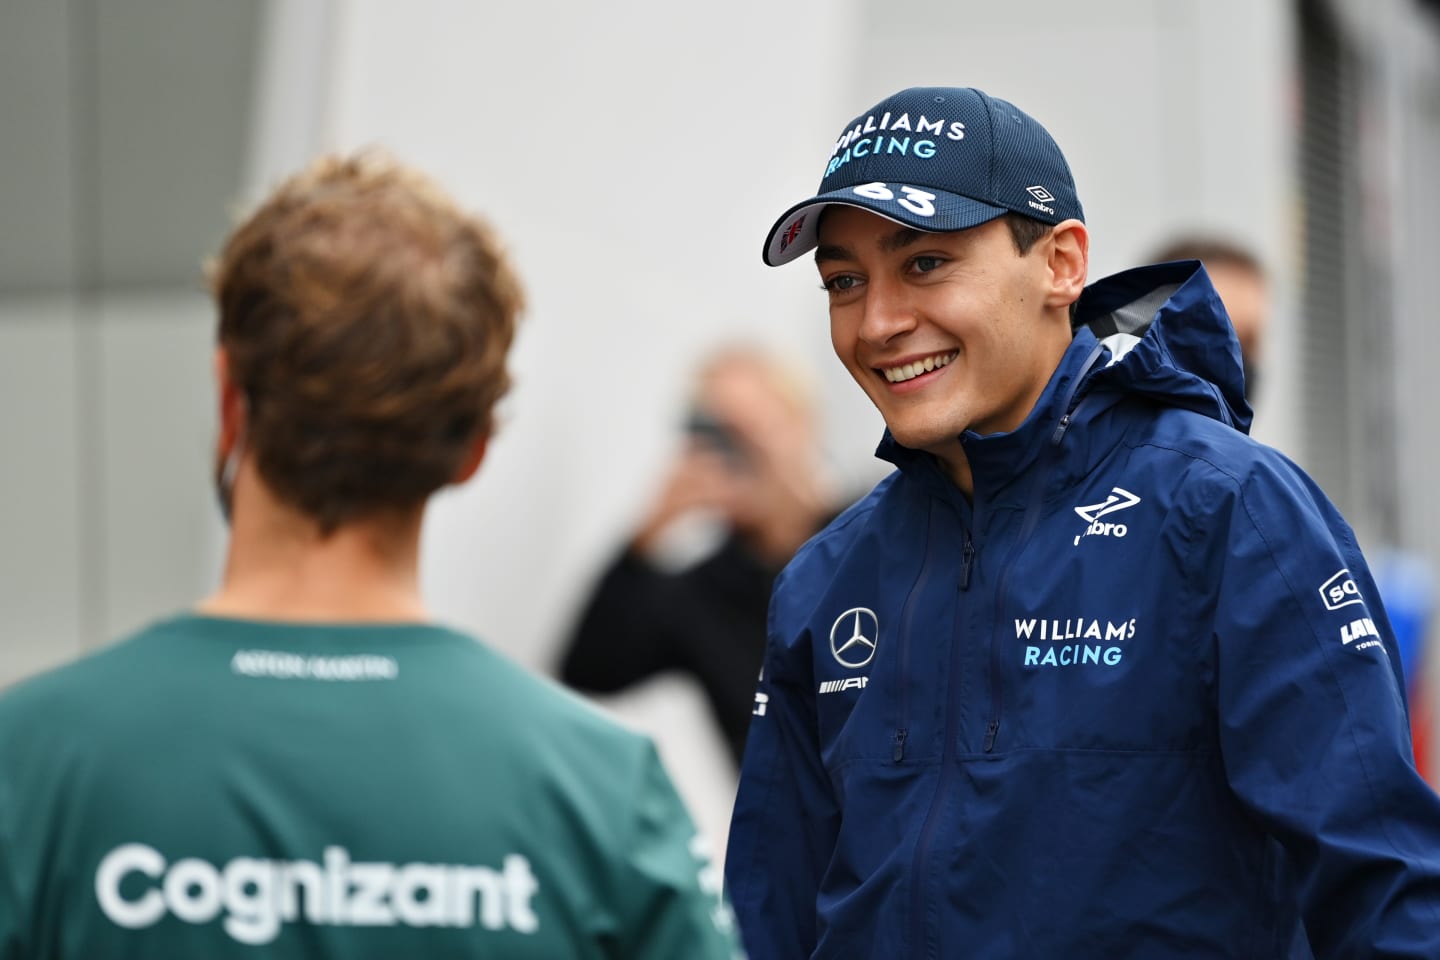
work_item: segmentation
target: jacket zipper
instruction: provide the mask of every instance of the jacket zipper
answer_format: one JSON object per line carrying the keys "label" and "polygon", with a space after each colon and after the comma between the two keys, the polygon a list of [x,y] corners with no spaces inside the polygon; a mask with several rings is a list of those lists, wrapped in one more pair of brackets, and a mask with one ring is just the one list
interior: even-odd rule
{"label": "jacket zipper", "polygon": [[[925,886],[923,880],[928,854],[940,817],[940,811],[956,766],[953,757],[957,737],[956,680],[959,674],[963,638],[960,624],[963,611],[957,610],[955,633],[952,637],[950,675],[947,682],[945,736],[942,752],[942,763],[938,781],[917,842],[911,880],[912,944],[917,947],[925,942],[924,930]],[[962,552],[963,557],[959,585],[961,591],[968,590],[976,552],[971,530],[967,527]],[[972,528],[977,514],[972,511]]]}
{"label": "jacket zipper", "polygon": [[[921,882],[930,846],[953,774],[956,733],[955,679],[959,670],[960,637],[952,639],[952,673],[947,685],[946,710],[946,732],[940,776],[918,841],[911,878],[912,944],[915,948],[924,943],[924,886]],[[1000,728],[1002,691],[1000,681],[999,642],[1000,622],[998,618],[999,603],[1010,567],[1038,523],[1041,510],[1048,464],[1037,469],[1020,534],[1006,559],[997,581],[991,640],[990,681],[992,707],[984,741],[984,753],[991,753]],[[1051,437],[1046,453],[1054,456],[1073,418],[1069,411],[1075,395],[1105,351],[1104,345],[1097,343],[1072,382],[1060,408],[1065,411]],[[972,544],[962,565],[961,589],[967,589],[975,551]],[[972,514],[972,528],[980,529],[980,503],[977,497]],[[967,546],[971,543],[967,530]],[[1091,394],[1081,405],[1093,398]]]}
{"label": "jacket zipper", "polygon": [[[983,753],[992,754],[1001,725],[1003,696],[1000,634],[1002,629],[999,613],[1010,571],[1037,526],[1042,512],[1047,475],[1057,457],[1064,436],[1079,410],[1069,411],[1075,395],[1105,351],[1104,345],[1097,343],[1071,384],[1060,407],[1062,414],[1035,469],[1020,532],[1007,555],[998,577],[992,608],[994,619],[990,644],[990,661],[989,666],[991,710],[983,744]],[[1093,399],[1093,394],[1081,401],[1081,406]]]}
{"label": "jacket zipper", "polygon": [[992,628],[989,665],[991,710],[983,744],[983,753],[992,753],[1001,724],[1003,699],[1001,651],[1003,646],[1000,638],[1003,631],[1002,622],[998,616],[1007,586],[1009,573],[1034,532],[1043,511],[1044,494],[1047,476],[1054,457],[1073,418],[1068,412],[1059,421],[1050,439],[1050,445],[1042,454],[1043,460],[1035,471],[1020,531],[1007,555],[998,577],[992,608],[996,616]]}
{"label": "jacket zipper", "polygon": [[901,619],[899,662],[897,666],[900,689],[898,723],[893,735],[892,760],[898,765],[904,758],[905,743],[908,736],[908,719],[910,654],[914,608],[923,592],[933,566],[934,552],[939,539],[935,504],[932,500],[929,507],[926,553],[921,569],[907,599]]}
{"label": "jacket zipper", "polygon": [[[1002,646],[1000,639],[1002,628],[998,614],[1008,581],[1008,576],[1016,560],[1026,545],[1037,524],[1043,502],[1045,470],[1038,470],[1034,479],[1032,490],[1019,534],[1007,555],[999,575],[991,608],[994,619],[990,641],[989,674],[989,686],[991,709],[983,743],[983,753],[992,753],[999,730],[1002,714],[1003,696],[1001,652]],[[1068,417],[1061,421],[1068,427]]]}

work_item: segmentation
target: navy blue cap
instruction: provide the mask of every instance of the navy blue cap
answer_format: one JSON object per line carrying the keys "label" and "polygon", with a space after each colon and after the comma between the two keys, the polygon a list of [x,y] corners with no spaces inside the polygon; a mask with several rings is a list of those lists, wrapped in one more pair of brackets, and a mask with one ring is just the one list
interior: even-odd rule
{"label": "navy blue cap", "polygon": [[1071,171],[1058,145],[1041,124],[1009,103],[972,88],[909,88],[889,97],[849,123],[836,142],[816,196],[790,207],[776,222],[767,236],[762,257],[771,267],[786,263],[816,248],[819,213],[833,203],[861,207],[917,230],[940,232],[968,229],[1012,211],[1049,224],[1084,218]]}

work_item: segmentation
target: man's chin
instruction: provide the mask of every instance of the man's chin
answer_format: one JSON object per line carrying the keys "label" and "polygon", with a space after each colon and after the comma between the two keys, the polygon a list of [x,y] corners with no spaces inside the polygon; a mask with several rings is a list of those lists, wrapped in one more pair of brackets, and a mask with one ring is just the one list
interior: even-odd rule
{"label": "man's chin", "polygon": [[901,445],[908,448],[933,452],[937,452],[958,443],[961,430],[951,433],[933,428],[919,429],[903,425],[887,424],[893,438]]}

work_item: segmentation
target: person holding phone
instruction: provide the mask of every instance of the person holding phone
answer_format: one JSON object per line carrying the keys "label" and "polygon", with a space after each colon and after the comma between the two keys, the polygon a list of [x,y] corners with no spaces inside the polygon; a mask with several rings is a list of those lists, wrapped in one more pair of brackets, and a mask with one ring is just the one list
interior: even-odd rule
{"label": "person holding phone", "polygon": [[564,683],[590,693],[614,693],[662,672],[677,671],[695,678],[738,766],[752,712],[754,684],[764,651],[766,612],[774,576],[796,549],[838,511],[821,455],[815,415],[806,386],[776,356],[750,345],[733,345],[713,353],[698,371],[680,449],[634,534],[598,577],[566,642],[559,674]]}

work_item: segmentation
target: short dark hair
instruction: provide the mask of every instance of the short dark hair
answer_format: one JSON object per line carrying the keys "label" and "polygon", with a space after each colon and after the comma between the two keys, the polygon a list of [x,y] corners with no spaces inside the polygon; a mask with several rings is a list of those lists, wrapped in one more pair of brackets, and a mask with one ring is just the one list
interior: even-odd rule
{"label": "short dark hair", "polygon": [[1051,231],[1052,225],[1012,211],[1004,214],[1002,218],[1009,230],[1018,255],[1024,256],[1037,242]]}
{"label": "short dark hair", "polygon": [[[1012,211],[1004,214],[1002,218],[1009,230],[1018,255],[1024,257],[1034,245],[1052,230],[1052,225]],[[1070,303],[1069,312],[1072,324],[1077,314],[1078,300]]]}
{"label": "short dark hair", "polygon": [[1264,276],[1264,271],[1257,257],[1250,250],[1239,243],[1223,237],[1198,234],[1175,237],[1152,252],[1149,262],[1160,263],[1181,260],[1198,260],[1208,265],[1227,265],[1241,268],[1260,276]]}

